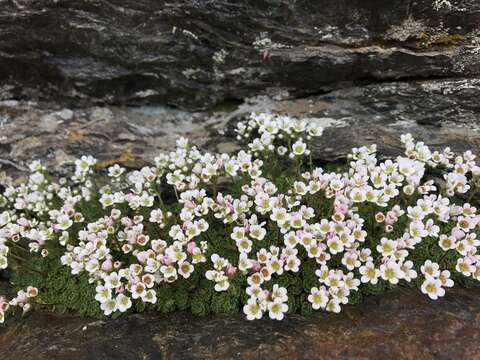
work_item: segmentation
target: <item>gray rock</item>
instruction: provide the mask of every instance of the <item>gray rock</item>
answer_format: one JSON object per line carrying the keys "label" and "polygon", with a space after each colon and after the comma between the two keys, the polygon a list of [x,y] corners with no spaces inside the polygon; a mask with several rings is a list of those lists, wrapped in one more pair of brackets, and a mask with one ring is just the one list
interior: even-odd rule
{"label": "gray rock", "polygon": [[256,1],[138,0],[90,1],[86,0],[3,1],[0,10],[0,80],[3,98],[43,99],[66,102],[69,107],[94,101],[112,104],[163,104],[191,110],[208,109],[226,100],[287,91],[293,97],[309,95],[356,84],[414,78],[468,76],[480,73],[479,43],[480,3],[475,0],[456,0],[451,8],[434,9],[434,0],[419,0],[415,1],[337,0],[333,6],[330,0],[260,0]]}
{"label": "gray rock", "polygon": [[461,358],[474,359],[478,358],[478,344],[480,340],[480,323],[478,319],[480,308],[478,288],[466,289],[456,288],[448,289],[446,296],[433,302],[416,289],[399,288],[381,296],[368,298],[362,305],[346,305],[339,314],[319,312],[307,317],[289,314],[283,321],[262,320],[250,322],[241,316],[212,316],[198,317],[182,312],[166,315],[151,313],[126,316],[116,320],[100,321],[50,313],[34,312],[21,319],[10,319],[6,325],[0,327],[0,351],[3,359],[41,360],[60,359],[78,360],[85,359],[290,359],[453,359]]}
{"label": "gray rock", "polygon": [[479,153],[480,143],[480,79],[466,79],[434,80],[399,82],[389,82],[341,89],[322,95],[317,95],[299,99],[285,99],[262,96],[249,99],[240,104],[231,104],[226,108],[213,111],[197,112],[183,111],[169,107],[156,105],[133,107],[85,107],[73,109],[72,117],[67,120],[51,119],[51,115],[59,112],[57,104],[45,102],[33,103],[20,101],[16,107],[0,104],[0,113],[6,120],[0,124],[2,131],[0,138],[0,160],[12,175],[21,175],[29,162],[35,159],[42,159],[52,171],[63,172],[64,167],[76,157],[86,154],[95,155],[105,167],[115,162],[135,168],[151,163],[160,151],[170,151],[175,145],[175,140],[181,136],[189,137],[193,143],[209,151],[233,152],[237,149],[234,130],[236,122],[247,117],[252,112],[270,112],[287,114],[317,122],[325,128],[324,136],[314,142],[314,158],[320,161],[334,161],[344,158],[352,147],[376,143],[382,155],[390,156],[400,154],[400,135],[409,132],[435,149],[449,146],[455,151],[472,150]]}

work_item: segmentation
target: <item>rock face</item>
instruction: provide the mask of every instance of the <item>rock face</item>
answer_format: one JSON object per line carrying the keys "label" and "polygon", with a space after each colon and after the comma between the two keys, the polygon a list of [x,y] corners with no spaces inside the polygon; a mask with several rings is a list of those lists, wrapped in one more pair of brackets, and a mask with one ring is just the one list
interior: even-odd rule
{"label": "rock face", "polygon": [[400,152],[400,134],[409,132],[435,149],[450,146],[456,151],[472,150],[479,154],[480,146],[480,79],[451,79],[399,82],[389,82],[341,89],[324,94],[298,99],[274,99],[262,96],[253,98],[240,105],[232,104],[229,108],[199,112],[190,112],[159,105],[133,107],[117,106],[96,107],[92,105],[71,110],[65,109],[63,104],[26,101],[0,101],[0,165],[11,174],[25,175],[28,162],[38,158],[48,165],[51,171],[60,172],[65,171],[75,158],[84,154],[91,154],[101,159],[104,166],[117,162],[130,167],[138,167],[150,164],[159,152],[172,149],[178,136],[185,136],[204,149],[213,151],[230,152],[237,149],[234,143],[234,128],[237,121],[246,117],[252,111],[259,111],[283,113],[317,122],[325,127],[325,134],[315,142],[314,157],[320,161],[333,161],[345,157],[352,147],[376,143],[382,155],[394,155]]}
{"label": "rock face", "polygon": [[238,316],[193,317],[185,312],[170,315],[150,314],[133,315],[107,322],[36,312],[0,328],[0,350],[3,359],[41,360],[60,359],[126,359],[316,359],[477,359],[480,348],[480,304],[477,299],[480,294],[479,288],[466,290],[455,288],[449,290],[444,298],[434,302],[429,300],[415,289],[400,289],[376,298],[370,298],[361,305],[345,307],[340,314],[317,313],[309,317],[289,316],[281,322],[268,320],[250,322]]}
{"label": "rock face", "polygon": [[475,0],[452,0],[450,7],[437,0],[338,0],[333,3],[329,0],[241,0],[114,0],[110,1],[84,0],[2,0],[0,12],[0,81],[4,98],[31,98],[67,101],[71,106],[93,101],[118,104],[159,103],[189,110],[210,109],[215,105],[231,99],[242,99],[260,94],[288,94],[295,97],[315,94],[354,84],[417,78],[438,78],[479,75],[480,71],[480,45],[479,41],[480,3]]}
{"label": "rock face", "polygon": [[251,111],[269,111],[286,113],[322,123],[326,129],[325,136],[316,143],[315,157],[323,162],[343,158],[352,147],[375,142],[383,153],[391,155],[399,152],[399,133],[409,132],[437,147],[449,145],[456,150],[479,150],[480,42],[480,3],[475,0],[453,0],[449,2],[434,0],[338,0],[333,3],[328,0],[275,1],[126,0],[99,1],[95,0],[0,0],[0,166],[14,174],[24,174],[29,161],[39,157],[58,173],[78,155],[93,154],[108,163],[115,161],[134,167],[148,164],[159,151],[171,149],[178,135],[187,136],[207,150],[234,151],[232,126]]}

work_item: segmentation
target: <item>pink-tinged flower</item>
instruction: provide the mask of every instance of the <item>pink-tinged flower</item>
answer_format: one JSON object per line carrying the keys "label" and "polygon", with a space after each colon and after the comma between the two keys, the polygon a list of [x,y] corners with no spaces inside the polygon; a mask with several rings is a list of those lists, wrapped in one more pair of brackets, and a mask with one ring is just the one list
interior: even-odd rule
{"label": "pink-tinged flower", "polygon": [[237,271],[237,268],[235,266],[231,266],[231,264],[227,269],[227,275],[229,278],[233,278],[235,275]]}
{"label": "pink-tinged flower", "polygon": [[123,217],[121,220],[121,224],[125,227],[129,228],[130,227],[134,224],[133,223],[131,219],[127,217]]}
{"label": "pink-tinged flower", "polygon": [[144,251],[140,251],[136,253],[136,256],[139,262],[143,264],[146,262],[149,256],[148,252]]}
{"label": "pink-tinged flower", "polygon": [[164,265],[168,266],[172,264],[173,262],[173,261],[170,257],[166,256],[164,256],[162,260]]}
{"label": "pink-tinged flower", "polygon": [[195,242],[192,241],[187,244],[187,254],[191,256],[194,252],[195,248],[197,247],[195,243]]}
{"label": "pink-tinged flower", "polygon": [[226,202],[225,206],[232,214],[235,213],[235,210],[233,206],[230,202]]}
{"label": "pink-tinged flower", "polygon": [[24,227],[29,227],[29,221],[25,218],[23,217],[17,220],[17,224]]}
{"label": "pink-tinged flower", "polygon": [[252,263],[252,269],[254,272],[258,272],[260,270],[262,266],[260,262],[255,260],[253,260]]}
{"label": "pink-tinged flower", "polygon": [[346,204],[340,203],[336,203],[335,206],[335,212],[337,212],[345,215],[348,211],[348,206]]}
{"label": "pink-tinged flower", "polygon": [[247,221],[245,221],[244,224],[245,232],[246,234],[250,233],[250,223]]}

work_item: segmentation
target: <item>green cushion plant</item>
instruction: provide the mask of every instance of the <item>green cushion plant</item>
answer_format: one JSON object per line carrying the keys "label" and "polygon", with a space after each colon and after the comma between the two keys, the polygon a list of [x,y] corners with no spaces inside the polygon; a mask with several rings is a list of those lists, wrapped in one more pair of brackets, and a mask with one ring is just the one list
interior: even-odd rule
{"label": "green cushion plant", "polygon": [[378,160],[374,144],[353,149],[346,164],[331,169],[316,166],[311,153],[313,139],[322,135],[322,129],[314,123],[270,114],[254,114],[237,126],[238,140],[245,148],[234,155],[202,152],[185,139],[179,139],[175,151],[157,156],[155,165],[129,172],[118,164],[101,170],[92,156],[84,156],[77,160],[72,176],[54,180],[38,160],[32,164],[28,182],[16,186],[8,185],[0,198],[0,268],[12,270],[11,284],[19,290],[14,299],[0,298],[0,323],[8,311],[35,307],[70,312],[92,317],[117,316],[128,312],[189,310],[196,315],[244,312],[248,319],[258,319],[266,314],[273,319],[282,319],[285,313],[310,313],[317,308],[339,313],[343,304],[360,302],[366,295],[380,293],[395,286],[417,286],[432,299],[440,298],[455,282],[465,284],[480,279],[480,257],[477,253],[479,217],[471,202],[478,189],[480,170],[471,151],[456,156],[448,149],[432,152],[423,142],[417,142],[408,134],[400,137],[406,153],[393,159]]}

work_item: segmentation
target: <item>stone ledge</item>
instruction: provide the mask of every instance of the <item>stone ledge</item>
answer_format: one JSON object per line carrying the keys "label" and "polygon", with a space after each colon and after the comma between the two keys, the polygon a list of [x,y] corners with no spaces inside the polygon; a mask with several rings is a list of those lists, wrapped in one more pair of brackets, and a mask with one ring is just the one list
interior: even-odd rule
{"label": "stone ledge", "polygon": [[469,359],[477,359],[480,348],[480,288],[463,289],[459,288],[448,289],[445,297],[437,301],[432,301],[415,289],[398,288],[386,294],[369,298],[361,305],[345,306],[340,314],[330,314],[319,312],[307,317],[290,315],[280,322],[265,320],[249,322],[241,316],[215,316],[197,317],[183,312],[166,315],[147,313],[127,316],[114,320],[98,321],[63,315],[35,312],[20,320],[10,319],[7,324],[0,327],[0,351],[3,359],[41,360],[60,359],[76,360],[85,359],[243,359]]}

